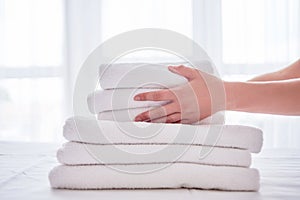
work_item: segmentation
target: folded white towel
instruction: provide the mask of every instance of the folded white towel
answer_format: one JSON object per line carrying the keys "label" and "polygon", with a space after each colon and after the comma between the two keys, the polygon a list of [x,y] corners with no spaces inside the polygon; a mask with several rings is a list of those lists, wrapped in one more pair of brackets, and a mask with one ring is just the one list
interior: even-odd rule
{"label": "folded white towel", "polygon": [[[100,165],[80,166],[60,166],[56,167],[50,172],[49,177],[50,183],[53,188],[76,189],[129,189],[180,188],[209,189],[213,189],[235,191],[255,191],[259,189],[259,173],[256,169],[236,167],[208,166],[195,164],[177,163],[156,171],[147,173],[131,174],[133,173],[126,173],[112,169],[107,166]],[[148,167],[143,165],[122,165],[125,171],[130,171],[134,167]],[[149,165],[149,169],[153,169],[153,166]],[[161,167],[165,167],[163,163]]]}
{"label": "folded white towel", "polygon": [[[156,107],[144,107],[142,108],[134,108],[118,110],[109,111],[105,111],[98,113],[97,118],[99,120],[106,120],[122,122],[130,122],[134,121],[135,117],[139,114],[146,111],[147,111]],[[204,119],[199,122],[195,123],[196,124],[202,125],[217,124],[223,124],[224,122],[224,117],[223,113],[219,112],[212,116],[208,117]]]}
{"label": "folded white towel", "polygon": [[87,101],[90,112],[96,114],[100,112],[114,110],[123,109],[134,108],[147,107],[151,107],[160,106],[165,104],[169,102],[167,101],[137,101],[133,100],[133,99],[136,94],[153,91],[158,90],[156,89],[117,89],[113,90],[99,90],[92,93],[88,96]]}
{"label": "folded white towel", "polygon": [[134,108],[124,109],[114,110],[99,112],[97,115],[97,119],[100,120],[106,120],[122,122],[130,122],[134,121],[135,117],[139,114],[148,110],[156,108],[157,107],[142,107],[140,108]]}
{"label": "folded white towel", "polygon": [[[179,145],[115,145],[114,147],[126,152],[129,152],[128,156],[122,157],[117,157],[111,156],[110,145],[98,145],[70,142],[66,142],[63,146],[57,153],[57,158],[60,163],[68,165],[104,164],[125,164],[156,163],[172,163],[176,162],[204,164],[209,165],[237,166],[244,167],[249,167],[251,163],[251,153],[247,150],[224,148],[215,147],[211,149],[207,147]],[[163,149],[168,149],[168,156],[160,156],[159,152]],[[110,158],[104,162],[100,159],[99,155],[105,156]],[[201,157],[200,150],[209,152]],[[134,157],[130,155],[134,153]]]}
{"label": "folded white towel", "polygon": [[[187,80],[183,77],[173,73],[168,70],[168,66],[177,66],[182,64],[188,66],[192,66],[188,63],[159,63],[155,64],[149,63],[115,63],[110,65],[101,65],[99,70],[100,76],[100,85],[103,89],[122,88],[168,88],[176,86],[187,82]],[[214,66],[212,62],[207,57],[207,60],[197,61],[194,67],[202,71],[209,73],[214,73]]]}
{"label": "folded white towel", "polygon": [[67,140],[81,142],[99,144],[152,144],[156,143],[163,144],[181,144],[204,145],[209,146],[214,145],[220,147],[225,147],[247,149],[251,152],[260,152],[262,145],[262,131],[256,128],[238,125],[196,125],[174,124],[151,123],[139,122],[121,122],[92,120],[81,117],[75,117],[67,120],[64,126],[63,135]]}

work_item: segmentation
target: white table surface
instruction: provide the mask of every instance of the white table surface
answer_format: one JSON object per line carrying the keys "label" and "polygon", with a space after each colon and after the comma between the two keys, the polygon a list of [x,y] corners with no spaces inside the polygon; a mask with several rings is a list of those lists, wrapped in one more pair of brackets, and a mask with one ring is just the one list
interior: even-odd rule
{"label": "white table surface", "polygon": [[0,142],[0,199],[4,200],[8,199],[12,200],[17,199],[36,200],[49,199],[53,200],[60,199],[87,199],[91,200],[96,199],[140,199],[190,199],[203,199],[207,200],[214,199],[282,199],[300,199],[300,149],[267,149],[257,155],[253,155],[253,167],[260,169],[261,179],[261,188],[259,192],[228,192],[216,191],[194,190],[183,189],[165,190],[107,190],[101,191],[93,190],[83,191],[51,189],[48,180],[48,173],[53,166],[58,165],[55,156],[57,148],[61,145],[56,144],[36,143]]}

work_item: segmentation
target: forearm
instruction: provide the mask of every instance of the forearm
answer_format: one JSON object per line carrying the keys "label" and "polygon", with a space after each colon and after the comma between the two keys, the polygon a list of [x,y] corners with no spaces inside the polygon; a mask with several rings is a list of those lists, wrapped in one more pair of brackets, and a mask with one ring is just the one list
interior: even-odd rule
{"label": "forearm", "polygon": [[267,82],[226,82],[224,83],[226,95],[226,109],[228,110],[249,112],[258,113],[280,114],[285,115],[300,115],[300,79],[295,79],[287,81]]}
{"label": "forearm", "polygon": [[248,81],[254,82],[252,81],[275,81],[292,79],[296,78],[300,78],[300,59],[298,59],[298,60],[287,67],[278,71],[261,75],[253,78]]}
{"label": "forearm", "polygon": [[247,81],[249,82],[253,82],[268,81],[274,81],[283,80],[290,79],[285,75],[284,75],[283,71],[278,71],[270,73],[260,75],[253,78]]}

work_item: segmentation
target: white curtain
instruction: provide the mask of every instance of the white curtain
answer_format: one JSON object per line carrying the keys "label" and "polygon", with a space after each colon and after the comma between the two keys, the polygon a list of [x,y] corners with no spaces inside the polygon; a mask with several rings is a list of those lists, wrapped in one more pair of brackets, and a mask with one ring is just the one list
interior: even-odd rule
{"label": "white curtain", "polygon": [[62,1],[58,0],[0,0],[0,111],[0,140],[7,140],[38,141],[53,141],[59,139],[60,127],[65,112],[64,101],[64,48],[64,39],[63,35],[64,23],[64,6]]}
{"label": "white curtain", "polygon": [[62,140],[62,127],[66,118],[72,115],[72,91],[78,69],[90,51],[100,44],[100,40],[101,2],[97,0],[88,0],[90,1],[79,0],[0,0],[0,116],[0,140],[38,141],[49,142],[57,142]]}
{"label": "white curtain", "polygon": [[66,107],[68,107],[68,114],[72,116],[72,95],[77,74],[81,66],[87,57],[95,48],[101,44],[101,39],[102,33],[101,28],[101,5],[102,1],[96,0],[65,0],[65,22],[66,54],[65,59],[66,57],[67,80],[68,92],[66,98],[68,98]]}
{"label": "white curtain", "polygon": [[[193,39],[205,48],[214,60],[222,77],[229,80],[246,80],[252,76],[281,68],[299,57],[300,53],[300,5],[299,0],[154,0],[34,0],[0,0],[0,104],[2,112],[0,118],[0,139],[11,140],[46,141],[57,141],[61,139],[61,128],[65,118],[72,114],[72,91],[77,72],[87,55],[103,41],[117,34],[137,28],[147,28],[152,27],[169,29],[183,34]],[[237,113],[230,112],[227,119],[231,123],[238,123],[257,126],[263,129],[265,133],[265,147],[300,147],[300,138],[299,117],[292,117]]]}

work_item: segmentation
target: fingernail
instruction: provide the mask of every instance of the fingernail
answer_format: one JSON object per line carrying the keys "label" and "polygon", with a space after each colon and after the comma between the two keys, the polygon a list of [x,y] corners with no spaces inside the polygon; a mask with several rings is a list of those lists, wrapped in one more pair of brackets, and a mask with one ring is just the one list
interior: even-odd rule
{"label": "fingernail", "polygon": [[136,96],[135,95],[134,100],[140,100],[142,99],[138,96]]}
{"label": "fingernail", "polygon": [[143,120],[139,117],[136,117],[135,120],[137,122],[141,121]]}
{"label": "fingernail", "polygon": [[178,70],[176,68],[176,66],[169,66],[169,69],[174,71]]}

